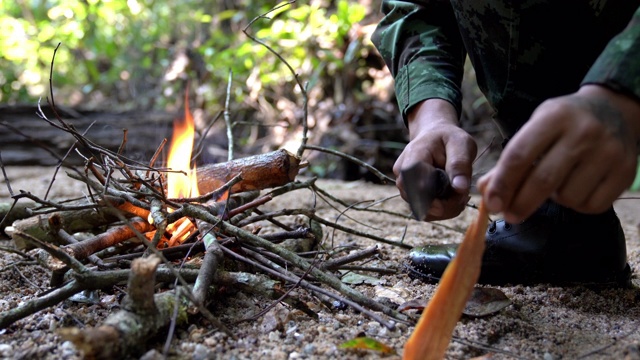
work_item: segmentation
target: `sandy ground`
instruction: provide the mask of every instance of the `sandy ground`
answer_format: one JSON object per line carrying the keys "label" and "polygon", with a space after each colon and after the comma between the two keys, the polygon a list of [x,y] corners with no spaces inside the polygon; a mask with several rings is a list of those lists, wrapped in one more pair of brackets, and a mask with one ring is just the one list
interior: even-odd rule
{"label": "sandy ground", "polygon": [[[531,287],[517,286],[499,288],[510,298],[512,304],[495,315],[481,318],[462,318],[455,330],[456,339],[449,346],[447,358],[464,359],[482,356],[494,359],[640,359],[640,290],[635,276],[633,289],[595,290],[579,287],[553,287],[543,284]],[[280,304],[265,316],[254,321],[234,324],[239,320],[262,310],[273,301],[240,292],[228,292],[217,297],[211,307],[213,313],[229,326],[239,339],[234,341],[196,316],[188,325],[179,328],[171,344],[170,359],[400,359],[403,345],[414,327],[399,324],[391,331],[365,315],[349,309],[338,309],[325,306],[302,290],[296,290],[319,315],[316,320]],[[118,290],[99,291],[97,304],[77,303],[69,300],[35,314],[0,331],[0,357],[10,359],[76,359],[82,356],[71,343],[62,341],[57,333],[58,329],[69,326],[88,327],[97,325],[108,314],[118,308]],[[342,215],[305,189],[276,198],[262,209],[316,207],[318,214],[346,226],[389,239],[415,245],[430,243],[459,242],[463,231],[477,212],[468,208],[458,218],[439,224],[422,223],[392,215],[351,210]],[[48,288],[49,273],[37,265],[21,262],[21,257],[3,250],[0,254],[0,311],[4,311],[36,296]],[[399,271],[394,274],[381,275],[365,273],[379,279],[376,285],[355,285],[357,290],[394,306],[413,299],[428,299],[436,287],[424,284]],[[398,194],[395,187],[356,182],[319,181],[319,186],[347,203],[382,200]],[[640,200],[627,199],[616,202],[615,206],[622,221],[627,238],[629,262],[634,272],[640,271],[640,240],[637,229]],[[14,193],[21,189],[43,196],[50,177],[50,168],[7,168]],[[343,350],[339,345],[362,334],[374,338],[393,348],[397,354],[387,355],[368,350]],[[381,254],[366,265],[398,270],[407,250],[379,243]],[[373,241],[362,237],[325,229],[323,244],[327,246],[352,245],[362,248],[374,245]],[[83,186],[59,174],[51,198],[65,198],[83,192]],[[374,206],[407,214],[408,206],[395,196]],[[167,334],[161,334],[146,346],[148,359],[161,352]],[[0,202],[7,202],[8,190],[3,179],[0,183]],[[4,236],[0,242],[2,249],[13,247],[13,242]]]}

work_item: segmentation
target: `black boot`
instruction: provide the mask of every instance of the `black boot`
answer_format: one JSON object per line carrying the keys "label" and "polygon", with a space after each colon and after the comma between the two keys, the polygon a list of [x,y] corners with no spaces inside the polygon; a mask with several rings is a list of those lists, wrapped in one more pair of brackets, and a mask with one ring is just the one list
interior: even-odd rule
{"label": "black boot", "polygon": [[[522,284],[547,283],[559,285],[577,284],[630,287],[631,270],[627,262],[625,237],[618,218],[613,208],[604,213],[595,215],[582,214],[548,201],[528,219],[519,224],[509,224],[502,220],[490,223],[486,236],[486,244],[479,282],[483,284]],[[410,276],[419,278],[429,282],[437,282],[457,250],[457,245],[431,245],[414,249],[410,252],[407,266]]]}

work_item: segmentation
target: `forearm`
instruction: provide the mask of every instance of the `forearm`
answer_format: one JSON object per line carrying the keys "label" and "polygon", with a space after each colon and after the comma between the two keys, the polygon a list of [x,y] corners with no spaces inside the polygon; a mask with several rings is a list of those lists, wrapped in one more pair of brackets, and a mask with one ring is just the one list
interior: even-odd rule
{"label": "forearm", "polygon": [[599,57],[583,80],[582,85],[594,84],[604,86],[618,92],[623,93],[640,101],[640,8],[638,8],[629,24],[619,35],[612,39]]}
{"label": "forearm", "polygon": [[383,1],[382,11],[387,15],[382,19],[373,35],[372,40],[394,76],[398,103],[405,121],[410,110],[424,100],[434,98],[444,99],[450,102],[459,114],[461,103],[460,85],[462,80],[465,52],[452,8],[448,2],[431,2],[421,5],[417,2]]}

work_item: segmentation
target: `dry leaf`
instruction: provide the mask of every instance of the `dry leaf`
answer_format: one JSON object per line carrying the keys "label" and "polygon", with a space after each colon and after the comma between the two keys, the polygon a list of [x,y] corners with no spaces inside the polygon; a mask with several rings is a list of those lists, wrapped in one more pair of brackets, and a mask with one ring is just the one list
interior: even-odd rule
{"label": "dry leaf", "polygon": [[484,287],[480,288],[475,288],[462,314],[473,317],[484,317],[498,312],[511,304],[510,299],[501,290],[494,288],[487,288]]}

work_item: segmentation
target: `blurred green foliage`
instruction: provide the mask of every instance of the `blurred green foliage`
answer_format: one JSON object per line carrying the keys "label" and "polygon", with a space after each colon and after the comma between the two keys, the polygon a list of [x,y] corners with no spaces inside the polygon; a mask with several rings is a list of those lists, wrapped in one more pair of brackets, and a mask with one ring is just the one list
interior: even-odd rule
{"label": "blurred green foliage", "polygon": [[[76,104],[119,105],[124,107],[163,108],[181,102],[176,93],[184,87],[184,80],[196,78],[204,102],[219,102],[225,93],[229,71],[233,71],[235,94],[238,98],[251,91],[277,92],[293,79],[289,70],[263,46],[246,37],[243,30],[252,20],[274,8],[276,3],[251,0],[231,1],[197,0],[175,1],[141,0],[18,0],[0,2],[0,103],[33,102],[39,97],[48,95],[49,68],[55,46],[62,44],[56,55],[53,80],[57,102]],[[330,76],[344,66],[344,56],[348,46],[347,34],[353,25],[364,18],[367,9],[357,3],[340,0],[299,2],[284,6],[255,21],[247,31],[266,43],[287,60],[295,71],[308,77]]]}

